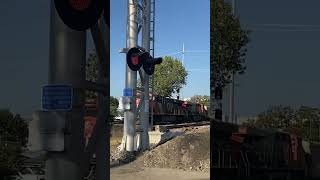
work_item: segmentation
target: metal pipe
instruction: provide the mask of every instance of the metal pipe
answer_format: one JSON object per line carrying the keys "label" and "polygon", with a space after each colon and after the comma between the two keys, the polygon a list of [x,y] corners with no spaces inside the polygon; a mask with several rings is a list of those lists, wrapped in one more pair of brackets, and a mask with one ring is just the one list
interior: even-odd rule
{"label": "metal pipe", "polygon": [[98,109],[97,121],[97,125],[99,129],[99,136],[97,137],[96,150],[96,175],[97,179],[107,179],[108,175],[109,167],[109,153],[108,149],[109,145],[109,138],[110,134],[108,133],[110,129],[108,123],[110,120],[109,116],[110,110],[107,105],[110,100],[109,82],[110,76],[108,69],[110,69],[110,58],[109,37],[105,35],[109,33],[109,27],[105,26],[103,19],[100,19],[96,27],[97,33],[95,41],[97,51],[100,52],[98,71],[98,84],[102,84],[107,91],[105,94],[101,93],[98,93],[97,103]]}
{"label": "metal pipe", "polygon": [[243,161],[243,163],[245,167],[246,177],[247,175],[247,171],[248,173],[247,169],[247,165],[244,155],[243,156],[243,151],[240,151],[241,156]]}
{"label": "metal pipe", "polygon": [[[231,123],[235,123],[236,124],[234,117],[234,105],[235,107],[234,102],[235,104],[234,98],[235,82],[234,84],[235,78],[235,72],[232,72],[231,78],[230,91],[230,105],[229,103],[230,108],[229,115],[230,121]],[[235,0],[232,0],[232,13],[235,17],[236,15],[236,11],[235,13],[236,8],[236,4]]]}
{"label": "metal pipe", "polygon": [[[153,23],[152,21],[153,26],[152,33],[152,54],[153,58],[155,54],[154,52],[155,52],[154,48],[155,38],[155,0],[153,0],[152,3],[152,12],[153,18],[152,16]],[[151,100],[153,101],[154,85],[154,79],[155,78],[151,77]],[[153,110],[153,105],[152,103],[151,110],[151,122],[150,127],[152,131],[153,127],[153,114],[154,114],[153,112],[154,108]]]}
{"label": "metal pipe", "polygon": [[[142,131],[140,135],[141,139],[141,150],[145,150],[149,148],[149,137],[148,133],[149,127],[149,77],[143,70],[144,88],[144,100],[142,109],[141,114],[141,123]],[[151,0],[144,0],[143,3],[144,8],[143,10],[144,14],[143,18],[142,35],[142,47],[148,52],[150,52],[150,26],[151,4]]]}
{"label": "metal pipe", "polygon": [[[137,76],[137,72],[131,70],[126,64],[126,69],[125,88],[131,88],[133,91],[133,95],[131,99],[132,101],[131,106],[131,110],[129,111],[125,111],[124,116],[124,122],[126,125],[124,126],[125,136],[125,141],[126,139],[125,146],[126,150],[130,152],[134,151],[135,147],[134,143],[135,141],[136,129],[135,131],[136,119],[136,94]],[[134,0],[128,0],[128,18],[127,29],[128,27],[127,48],[137,47],[138,37],[138,26],[137,22],[136,15],[137,8],[134,2]]]}
{"label": "metal pipe", "polygon": [[225,159],[224,154],[224,150],[222,148],[222,168],[226,167],[225,166],[224,163],[225,165],[224,161]]}
{"label": "metal pipe", "polygon": [[230,113],[229,111],[230,122],[235,124],[236,123],[234,117],[234,75],[236,74],[232,73],[231,77],[230,92],[230,104],[229,102]]}
{"label": "metal pipe", "polygon": [[84,146],[85,142],[83,137],[84,127],[84,108],[85,95],[83,87],[85,83],[86,44],[86,32],[82,31],[75,31],[67,27],[61,20],[56,11],[53,0],[51,1],[50,32],[49,59],[49,84],[68,84],[73,86],[73,106],[72,111],[67,113],[67,124],[69,124],[68,129],[69,133],[65,135],[65,152],[48,152],[48,157],[46,161],[46,180],[78,180],[84,177]]}
{"label": "metal pipe", "polygon": [[218,149],[218,168],[220,168],[220,160],[221,162],[220,157],[220,149]]}

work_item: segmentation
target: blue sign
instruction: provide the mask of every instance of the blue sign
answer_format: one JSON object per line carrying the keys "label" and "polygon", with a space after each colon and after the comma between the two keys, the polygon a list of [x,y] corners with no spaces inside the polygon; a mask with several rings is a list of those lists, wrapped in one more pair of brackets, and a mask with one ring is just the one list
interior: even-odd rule
{"label": "blue sign", "polygon": [[133,96],[133,89],[131,88],[125,88],[123,91],[123,96],[129,97]]}
{"label": "blue sign", "polygon": [[72,108],[72,87],[67,85],[47,85],[43,87],[42,92],[42,106],[43,110],[48,110],[46,111],[53,110],[66,110],[64,111],[71,110]]}

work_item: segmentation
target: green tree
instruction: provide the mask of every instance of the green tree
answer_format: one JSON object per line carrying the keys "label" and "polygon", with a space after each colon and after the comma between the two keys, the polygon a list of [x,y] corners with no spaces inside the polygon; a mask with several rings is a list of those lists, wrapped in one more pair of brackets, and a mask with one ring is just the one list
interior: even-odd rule
{"label": "green tree", "polygon": [[257,119],[253,120],[253,119],[248,120],[247,122],[243,123],[243,125],[251,127],[266,128],[270,128],[281,129],[287,132],[293,133],[298,135],[307,140],[312,141],[320,141],[320,110],[316,108],[306,106],[302,106],[298,109],[294,109],[289,106],[284,106],[278,105],[280,106],[270,106],[267,110],[263,112],[258,114]]}
{"label": "green tree", "polygon": [[306,106],[301,106],[296,112],[296,117],[295,126],[298,130],[299,128],[299,134],[306,139],[307,139],[311,141],[320,141],[319,133],[320,125],[319,121],[320,119],[320,111],[319,109]]}
{"label": "green tree", "polygon": [[[96,82],[98,78],[98,61],[97,56],[95,52],[91,52],[93,53],[90,53],[88,59],[87,58],[86,71],[86,80],[89,81]],[[97,93],[95,92],[90,91],[86,91],[86,97],[89,99],[95,99],[97,97]]]}
{"label": "green tree", "polygon": [[215,81],[217,77],[216,72],[219,66],[221,66],[222,72],[222,81],[223,87],[230,82],[230,78],[232,73],[236,73],[243,74],[246,68],[245,64],[245,60],[247,49],[247,45],[249,42],[249,31],[242,28],[239,19],[233,15],[231,9],[231,5],[223,0],[213,0],[214,4],[211,8],[211,29],[210,39],[212,56],[211,57],[211,76]]}
{"label": "green tree", "polygon": [[294,123],[295,121],[295,110],[293,109],[289,106],[284,106],[280,105],[278,106],[272,106],[267,109],[268,110],[259,114],[258,113],[258,117],[256,121],[256,125],[257,127],[266,128],[272,128],[287,129],[291,127]]}
{"label": "green tree", "polygon": [[173,93],[175,93],[185,85],[186,85],[186,81],[188,73],[179,60],[169,56],[164,56],[163,61],[160,65],[156,65],[155,71],[153,75],[154,85],[154,93],[158,95],[167,97],[171,97]]}
{"label": "green tree", "polygon": [[118,115],[119,114],[117,109],[118,109],[119,102],[117,98],[111,96],[110,99],[110,113],[112,117],[114,117]]}
{"label": "green tree", "polygon": [[194,95],[196,96],[192,96],[190,99],[190,102],[195,103],[201,104],[206,106],[208,107],[209,105],[210,97],[206,95]]}
{"label": "green tree", "polygon": [[[94,82],[96,82],[98,78],[98,58],[95,52],[91,52],[93,53],[90,53],[88,59],[87,58],[86,71],[86,80]],[[119,104],[118,100],[114,97],[110,96],[110,113],[111,117],[114,117],[118,115],[117,109]],[[87,91],[86,94],[87,99],[96,99],[97,97],[97,93],[95,92]]]}
{"label": "green tree", "polygon": [[26,146],[27,142],[28,132],[28,126],[26,121],[21,118],[19,114],[15,115],[8,110],[0,110],[0,175],[7,175],[15,173],[18,161],[19,161],[19,155],[21,152],[22,148]]}
{"label": "green tree", "polygon": [[255,123],[255,119],[250,118],[248,119],[244,122],[242,124],[243,126],[250,127],[256,127]]}
{"label": "green tree", "polygon": [[[249,31],[242,28],[239,19],[235,17],[232,13],[231,5],[223,0],[215,0],[211,1],[210,14],[210,52],[211,50],[210,58],[210,80],[211,86],[210,92],[211,98],[214,98],[216,83],[220,78],[222,87],[226,86],[230,81],[231,76],[233,73],[237,74],[242,74],[246,71],[245,61],[247,49],[247,45],[249,42]],[[212,108],[214,101],[210,101]],[[218,73],[220,69],[222,73]],[[211,114],[212,117],[212,111]]]}

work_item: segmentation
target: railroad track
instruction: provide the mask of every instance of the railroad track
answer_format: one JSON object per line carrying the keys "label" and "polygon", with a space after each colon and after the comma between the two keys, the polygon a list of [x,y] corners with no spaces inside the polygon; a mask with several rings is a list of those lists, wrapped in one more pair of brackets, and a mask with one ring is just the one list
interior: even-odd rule
{"label": "railroad track", "polygon": [[173,129],[187,127],[205,126],[210,125],[210,122],[206,121],[204,121],[200,122],[186,123],[176,124],[160,125],[156,125],[158,126],[165,127],[167,129]]}

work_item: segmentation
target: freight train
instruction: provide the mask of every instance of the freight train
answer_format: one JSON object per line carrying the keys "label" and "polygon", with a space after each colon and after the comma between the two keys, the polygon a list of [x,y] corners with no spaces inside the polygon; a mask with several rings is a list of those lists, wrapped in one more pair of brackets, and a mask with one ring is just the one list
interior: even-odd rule
{"label": "freight train", "polygon": [[[162,124],[174,124],[190,122],[196,122],[209,120],[208,117],[208,111],[206,106],[198,103],[193,103],[176,99],[169,98],[160,96],[154,96],[150,103],[150,111],[153,111],[153,124],[159,125]],[[137,100],[137,104],[139,104],[140,100],[138,98]]]}
{"label": "freight train", "polygon": [[[198,103],[193,103],[176,99],[169,98],[160,96],[154,96],[149,102],[149,112],[153,114],[153,125],[169,124],[173,124],[191,122],[208,121],[208,111],[206,106]],[[95,101],[91,100],[92,101],[87,101],[86,106],[86,119],[92,122],[92,118],[96,116],[96,105]],[[138,94],[136,100],[136,107],[139,107],[140,101],[140,94]]]}
{"label": "freight train", "polygon": [[262,129],[245,127],[221,122],[212,121],[212,147],[211,165],[213,170],[211,176],[215,179],[250,179],[269,180],[273,179],[286,180],[320,179],[320,145],[304,141],[300,136],[279,130],[273,129]]}
{"label": "freight train", "polygon": [[[153,113],[153,125],[175,124],[191,122],[209,121],[208,116],[208,112],[207,107],[201,104],[188,102],[170,98],[159,96],[153,96],[149,103],[149,111]],[[87,141],[91,134],[96,123],[96,117],[97,113],[96,104],[95,100],[87,100],[85,107],[86,111],[85,122],[85,136]],[[138,108],[140,101],[140,94],[138,93],[136,100],[136,105]],[[151,125],[151,116],[149,119]],[[124,122],[120,120],[120,124]]]}

